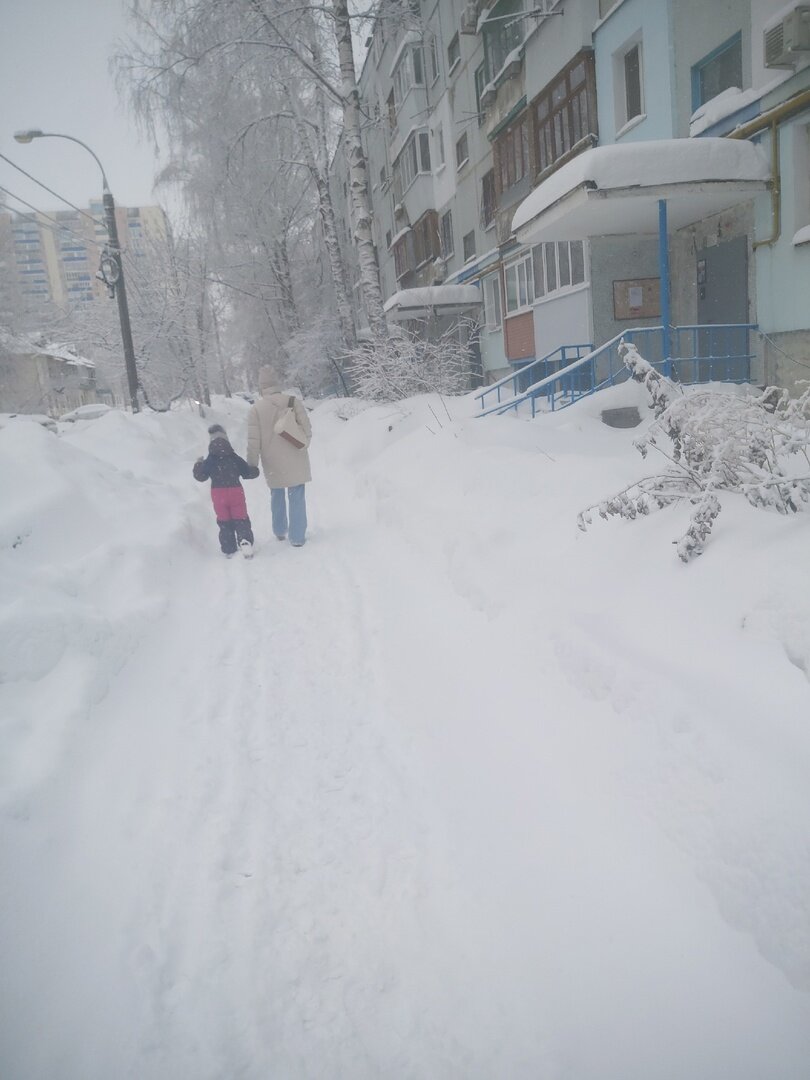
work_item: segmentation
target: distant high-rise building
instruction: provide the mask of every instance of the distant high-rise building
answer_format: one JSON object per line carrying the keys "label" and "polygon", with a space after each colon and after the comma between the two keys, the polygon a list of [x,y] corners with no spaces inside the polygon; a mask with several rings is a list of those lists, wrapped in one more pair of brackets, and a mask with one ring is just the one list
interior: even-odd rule
{"label": "distant high-rise building", "polygon": [[[5,294],[3,307],[8,306],[10,295],[15,295],[28,308],[51,302],[62,308],[108,296],[106,286],[96,275],[102,250],[107,241],[102,201],[91,201],[86,211],[62,210],[26,214],[5,210],[0,213],[0,238],[2,245],[0,264],[0,292]],[[138,262],[145,259],[151,244],[166,242],[168,228],[164,211],[158,206],[141,207],[116,207],[116,217],[120,243],[126,260],[125,267],[136,269]]]}

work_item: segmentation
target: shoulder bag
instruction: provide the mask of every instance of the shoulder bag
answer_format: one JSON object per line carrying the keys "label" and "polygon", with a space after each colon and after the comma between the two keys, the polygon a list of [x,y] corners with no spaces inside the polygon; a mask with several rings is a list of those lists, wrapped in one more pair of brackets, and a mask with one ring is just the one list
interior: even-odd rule
{"label": "shoulder bag", "polygon": [[294,397],[290,395],[286,408],[274,424],[274,432],[297,448],[304,448],[306,444],[306,434],[301,427],[296,417],[294,407]]}

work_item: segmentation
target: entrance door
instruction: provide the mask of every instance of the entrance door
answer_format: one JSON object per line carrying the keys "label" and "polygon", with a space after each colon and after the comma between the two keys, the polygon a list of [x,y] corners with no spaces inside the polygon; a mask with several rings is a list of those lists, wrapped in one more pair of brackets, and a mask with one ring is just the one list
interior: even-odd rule
{"label": "entrance door", "polygon": [[750,372],[749,335],[748,330],[727,328],[727,324],[745,324],[749,322],[748,303],[748,237],[741,236],[706,249],[697,254],[698,323],[704,326],[718,326],[718,330],[701,330],[698,335],[698,354],[700,358],[696,364],[696,382],[715,380],[742,382],[748,381]]}

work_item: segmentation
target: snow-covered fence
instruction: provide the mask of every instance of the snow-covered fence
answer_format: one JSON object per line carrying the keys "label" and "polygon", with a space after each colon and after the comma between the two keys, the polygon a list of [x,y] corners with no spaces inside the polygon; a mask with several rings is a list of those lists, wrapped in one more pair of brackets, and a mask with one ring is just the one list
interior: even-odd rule
{"label": "snow-covered fence", "polygon": [[644,478],[580,514],[577,522],[584,531],[591,522],[594,511],[603,518],[618,516],[633,519],[687,498],[694,507],[688,528],[677,542],[677,553],[684,563],[701,553],[722,507],[718,494],[726,492],[742,494],[752,505],[785,514],[806,509],[810,503],[810,389],[794,399],[784,389],[771,387],[754,397],[713,388],[686,391],[653,367],[638,352],[634,344],[624,343],[619,350],[631,376],[649,391],[655,420],[634,443],[644,458],[652,447],[670,463],[663,473]]}

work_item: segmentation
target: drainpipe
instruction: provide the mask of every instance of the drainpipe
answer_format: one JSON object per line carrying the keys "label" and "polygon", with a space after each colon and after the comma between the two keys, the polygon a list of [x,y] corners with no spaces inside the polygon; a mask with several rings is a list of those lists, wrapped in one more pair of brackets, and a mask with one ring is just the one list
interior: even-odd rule
{"label": "drainpipe", "polygon": [[810,107],[810,90],[805,90],[751,121],[740,126],[726,136],[733,139],[747,139],[753,135],[770,129],[771,141],[771,167],[773,179],[771,190],[772,216],[772,235],[766,239],[755,241],[753,245],[754,250],[764,246],[771,246],[779,239],[781,232],[781,186],[779,132],[779,126],[783,120],[804,109]]}
{"label": "drainpipe", "polygon": [[664,373],[667,377],[671,377],[670,313],[670,277],[667,203],[664,198],[658,201],[659,221],[659,264],[660,302],[662,325],[662,347],[664,366]]}

